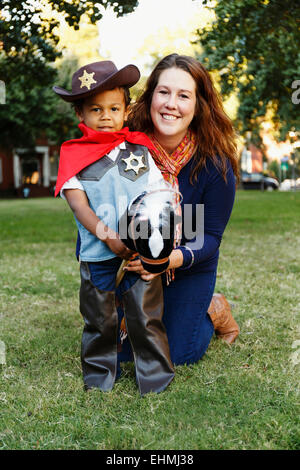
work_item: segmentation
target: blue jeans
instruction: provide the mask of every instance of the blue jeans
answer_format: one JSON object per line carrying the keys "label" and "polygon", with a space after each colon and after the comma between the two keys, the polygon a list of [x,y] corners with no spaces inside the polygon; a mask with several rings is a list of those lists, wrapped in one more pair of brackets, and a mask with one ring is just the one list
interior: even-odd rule
{"label": "blue jeans", "polygon": [[213,325],[209,315],[207,312],[211,301],[215,286],[216,276],[216,271],[193,274],[185,276],[170,283],[169,286],[164,285],[164,312],[163,321],[166,328],[168,337],[171,357],[174,364],[191,364],[197,362],[204,354],[207,349],[214,331]]}

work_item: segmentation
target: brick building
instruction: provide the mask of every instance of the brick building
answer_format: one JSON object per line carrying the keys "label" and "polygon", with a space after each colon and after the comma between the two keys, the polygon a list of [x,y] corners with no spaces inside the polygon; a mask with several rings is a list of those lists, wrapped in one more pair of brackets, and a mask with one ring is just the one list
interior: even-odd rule
{"label": "brick building", "polygon": [[15,149],[11,151],[0,147],[0,198],[7,197],[24,197],[25,194],[31,197],[43,197],[53,195],[56,182],[59,157],[59,147],[51,145],[45,140],[38,140],[33,150],[29,150],[22,148]]}

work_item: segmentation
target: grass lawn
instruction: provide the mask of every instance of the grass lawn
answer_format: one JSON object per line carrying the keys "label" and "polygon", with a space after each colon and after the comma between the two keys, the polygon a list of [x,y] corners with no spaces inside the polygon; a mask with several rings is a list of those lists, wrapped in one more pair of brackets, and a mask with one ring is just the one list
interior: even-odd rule
{"label": "grass lawn", "polygon": [[224,293],[235,306],[234,313],[242,332],[232,347],[214,337],[204,358],[195,365],[177,367],[175,380],[165,392],[140,398],[135,382],[134,370],[131,364],[124,365],[123,375],[111,392],[92,391],[86,394],[83,390],[80,361],[80,342],[83,323],[78,308],[79,269],[74,254],[76,236],[75,221],[65,202],[59,199],[0,200],[0,337],[6,348],[6,364],[0,365],[0,449],[186,449],[299,449],[299,415],[297,387],[299,380],[300,346],[299,322],[300,302],[300,193],[240,191],[222,243],[216,290]]}

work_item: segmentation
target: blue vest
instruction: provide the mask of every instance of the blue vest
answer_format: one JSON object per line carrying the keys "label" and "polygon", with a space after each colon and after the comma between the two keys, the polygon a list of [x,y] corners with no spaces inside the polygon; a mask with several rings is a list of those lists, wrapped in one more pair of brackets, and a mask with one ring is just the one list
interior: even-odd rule
{"label": "blue vest", "polygon": [[[91,208],[102,221],[106,225],[118,233],[118,221],[127,209],[129,203],[146,189],[149,184],[149,178],[151,174],[151,182],[162,180],[162,176],[154,162],[146,147],[126,142],[126,149],[121,149],[115,161],[114,161],[106,155],[81,171],[77,176],[85,191]],[[75,217],[76,222],[80,233],[81,242],[80,253],[80,260],[85,261],[94,262],[108,260],[117,256],[110,250],[107,245],[88,231]]]}

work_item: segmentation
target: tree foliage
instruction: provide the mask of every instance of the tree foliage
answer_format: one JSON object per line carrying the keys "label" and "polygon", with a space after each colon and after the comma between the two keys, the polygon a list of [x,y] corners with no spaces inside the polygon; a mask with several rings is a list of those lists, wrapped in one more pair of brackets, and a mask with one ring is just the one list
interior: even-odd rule
{"label": "tree foliage", "polygon": [[[8,87],[6,104],[0,106],[0,145],[4,147],[13,148],[23,147],[30,148],[35,146],[37,138],[42,138],[47,137],[50,143],[60,144],[65,140],[81,136],[78,132],[76,115],[70,104],[65,102],[55,95],[52,90],[52,82],[49,87],[42,84],[37,84],[31,87],[26,85],[24,76],[18,76],[11,79]],[[57,71],[57,83],[66,88],[71,90],[71,81],[72,73],[79,67],[75,59],[63,61]]]}
{"label": "tree foliage", "polygon": [[291,128],[299,128],[299,107],[292,100],[293,89],[292,85],[295,80],[300,79],[300,2],[293,0],[219,0],[208,6],[215,11],[215,19],[211,25],[197,32],[204,50],[200,60],[211,70],[218,70],[221,78],[221,92],[226,96],[236,91],[240,103],[237,115],[236,123],[241,133],[251,132],[258,137],[260,123],[266,119],[271,118],[282,139]]}
{"label": "tree foliage", "polygon": [[[51,90],[58,73],[53,61],[61,54],[57,47],[59,38],[54,31],[59,22],[59,16],[44,13],[46,8],[63,15],[66,22],[75,29],[78,29],[80,20],[83,14],[88,15],[92,24],[102,18],[103,8],[110,7],[119,15],[131,12],[137,4],[137,0],[115,1],[95,1],[72,0],[72,2],[61,0],[26,0],[22,1],[12,0],[2,0],[0,7],[0,80],[5,81],[6,91],[6,105],[0,105],[0,145],[14,147],[23,146],[28,147],[34,145],[36,138],[45,132],[53,138],[57,131],[57,140],[63,139],[63,129],[67,130],[71,117],[70,112],[65,109],[63,115],[58,114],[63,106],[54,95]],[[63,62],[62,67],[67,65]]]}
{"label": "tree foliage", "polygon": [[53,61],[57,55],[54,47],[57,43],[59,38],[54,34],[54,28],[59,25],[59,20],[55,15],[46,17],[45,10],[48,5],[54,12],[62,13],[66,22],[75,29],[78,29],[80,20],[83,14],[87,14],[93,24],[102,18],[103,8],[111,7],[119,16],[133,11],[137,3],[137,0],[114,1],[106,0],[101,0],[96,2],[85,0],[72,0],[72,2],[64,0],[44,0],[40,1],[32,0],[26,0],[22,1],[14,0],[2,0],[1,4],[0,31],[0,36],[2,43],[3,50],[7,56],[15,56],[20,53],[23,55],[39,55],[49,62]]}

